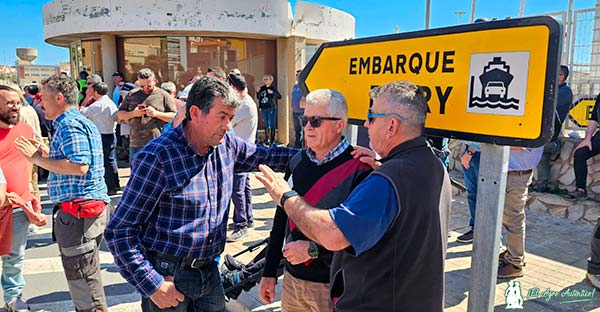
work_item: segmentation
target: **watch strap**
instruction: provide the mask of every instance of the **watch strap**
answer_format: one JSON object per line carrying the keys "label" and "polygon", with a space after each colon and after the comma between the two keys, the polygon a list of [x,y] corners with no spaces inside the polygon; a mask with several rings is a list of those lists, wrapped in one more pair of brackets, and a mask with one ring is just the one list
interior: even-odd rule
{"label": "watch strap", "polygon": [[284,208],[284,206],[285,202],[291,197],[300,195],[294,190],[289,190],[291,191],[284,192],[280,200],[280,207]]}

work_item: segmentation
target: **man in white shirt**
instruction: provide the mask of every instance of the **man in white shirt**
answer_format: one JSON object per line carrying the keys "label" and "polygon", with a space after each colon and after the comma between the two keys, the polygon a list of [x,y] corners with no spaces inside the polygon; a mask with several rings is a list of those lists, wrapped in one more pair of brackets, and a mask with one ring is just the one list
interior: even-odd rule
{"label": "man in white shirt", "polygon": [[115,132],[117,108],[115,104],[107,95],[108,91],[108,87],[106,83],[97,83],[92,86],[94,102],[87,107],[81,109],[81,113],[93,122],[99,130],[101,134],[102,140],[104,168],[105,170],[104,178],[108,191],[108,195],[116,195],[120,188],[116,155]]}
{"label": "man in white shirt", "polygon": [[[231,122],[235,135],[248,142],[254,143],[256,135],[258,120],[257,106],[252,98],[248,95],[247,88],[247,84],[243,75],[238,71],[231,71],[227,76],[227,81],[232,88],[238,93],[241,99],[241,104],[237,109],[234,117]],[[252,195],[248,173],[235,173],[233,180],[233,184],[232,201],[234,205],[233,222],[233,233],[227,237],[227,242],[233,242],[247,236],[247,229],[253,227],[252,204],[251,200]]]}

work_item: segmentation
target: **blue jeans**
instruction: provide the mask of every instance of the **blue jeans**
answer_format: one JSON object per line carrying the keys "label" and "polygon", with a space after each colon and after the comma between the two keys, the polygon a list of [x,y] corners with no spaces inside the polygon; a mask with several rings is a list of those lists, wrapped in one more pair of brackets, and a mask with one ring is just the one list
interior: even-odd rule
{"label": "blue jeans", "polygon": [[232,201],[234,206],[233,221],[237,229],[247,227],[249,222],[253,222],[252,207],[252,193],[248,173],[236,173],[233,177],[233,182]]}
{"label": "blue jeans", "polygon": [[131,163],[134,158],[135,154],[136,154],[144,148],[142,147],[136,147],[130,146],[129,150],[130,150],[129,158],[130,164],[131,166]]}
{"label": "blue jeans", "polygon": [[295,134],[295,142],[294,147],[297,148],[302,148],[303,134],[303,128],[300,120],[304,113],[300,112],[294,112],[293,115],[293,123]]}
{"label": "blue jeans", "polygon": [[105,183],[109,191],[114,190],[120,188],[119,181],[118,168],[116,155],[115,134],[114,133],[110,134],[101,134],[102,142],[104,167],[105,171],[104,175]]}
{"label": "blue jeans", "polygon": [[175,307],[164,309],[160,309],[152,302],[150,298],[142,298],[141,307],[144,312],[166,311],[173,312],[226,312],[224,291],[221,280],[217,262],[211,261],[210,265],[199,269],[183,268],[177,264],[157,257],[148,256],[148,258],[158,273],[164,276],[170,275],[174,277],[174,282],[177,290],[184,295],[184,301]]}
{"label": "blue jeans", "polygon": [[29,222],[22,210],[13,212],[13,235],[10,254],[2,257],[2,269],[1,284],[3,291],[3,298],[5,302],[9,302],[12,299],[22,294],[22,290],[25,284],[25,280],[22,271],[24,261],[26,244],[27,242],[27,233]]}
{"label": "blue jeans", "polygon": [[481,152],[475,152],[471,159],[469,163],[469,169],[466,169],[463,165],[464,180],[467,191],[467,199],[470,212],[470,219],[469,224],[472,228],[474,226],[475,218],[475,212],[476,206],[478,178],[479,172],[480,156]]}
{"label": "blue jeans", "polygon": [[276,109],[274,108],[262,108],[261,111],[265,128],[266,129],[275,129],[275,115]]}

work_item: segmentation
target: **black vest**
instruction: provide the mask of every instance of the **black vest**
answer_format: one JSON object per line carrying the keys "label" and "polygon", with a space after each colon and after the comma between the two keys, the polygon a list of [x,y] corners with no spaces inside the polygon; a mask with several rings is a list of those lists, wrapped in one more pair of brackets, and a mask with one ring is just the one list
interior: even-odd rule
{"label": "black vest", "polygon": [[412,311],[426,312],[443,310],[445,245],[440,218],[440,196],[447,193],[447,177],[443,165],[428,147],[424,138],[420,137],[397,145],[383,161],[383,165],[373,172],[387,178],[395,188],[399,210],[390,227],[377,244],[357,257],[348,249],[335,253],[332,264],[331,279],[331,298],[336,299],[335,311]]}

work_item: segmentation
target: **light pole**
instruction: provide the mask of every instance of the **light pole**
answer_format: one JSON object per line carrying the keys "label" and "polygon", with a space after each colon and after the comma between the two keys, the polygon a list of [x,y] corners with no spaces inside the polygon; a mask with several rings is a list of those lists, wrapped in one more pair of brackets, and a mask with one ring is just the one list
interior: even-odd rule
{"label": "light pole", "polygon": [[455,11],[454,14],[456,14],[458,18],[458,24],[461,24],[461,18],[464,13],[465,15],[465,12],[463,11]]}
{"label": "light pole", "polygon": [[472,24],[474,21],[475,10],[476,0],[472,0],[471,12],[470,23]]}
{"label": "light pole", "polygon": [[429,29],[430,25],[430,14],[431,4],[431,0],[426,0],[426,6],[425,23],[425,29]]}

